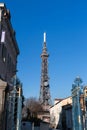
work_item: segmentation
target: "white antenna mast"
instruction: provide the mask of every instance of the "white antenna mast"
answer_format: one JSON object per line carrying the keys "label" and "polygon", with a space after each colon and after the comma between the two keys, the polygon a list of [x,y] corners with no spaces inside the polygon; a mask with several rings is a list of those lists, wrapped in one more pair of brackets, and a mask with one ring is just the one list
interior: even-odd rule
{"label": "white antenna mast", "polygon": [[46,42],[46,32],[44,32],[44,42]]}

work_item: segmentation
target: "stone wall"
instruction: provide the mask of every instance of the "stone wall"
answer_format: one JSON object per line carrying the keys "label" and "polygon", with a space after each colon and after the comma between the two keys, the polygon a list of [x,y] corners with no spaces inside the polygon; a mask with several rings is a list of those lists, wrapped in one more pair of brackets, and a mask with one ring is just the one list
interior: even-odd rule
{"label": "stone wall", "polygon": [[5,90],[7,85],[8,84],[0,79],[0,130],[5,130]]}

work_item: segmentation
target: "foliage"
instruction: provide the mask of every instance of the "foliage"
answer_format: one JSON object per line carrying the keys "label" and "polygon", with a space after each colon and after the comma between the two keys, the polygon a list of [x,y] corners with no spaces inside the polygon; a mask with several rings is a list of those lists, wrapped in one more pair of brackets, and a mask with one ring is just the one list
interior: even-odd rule
{"label": "foliage", "polygon": [[28,111],[30,110],[25,107],[27,106],[24,106],[22,110],[22,120],[24,121],[28,120],[29,113],[31,113]]}
{"label": "foliage", "polygon": [[30,98],[28,98],[25,103],[25,105],[29,110],[31,113],[31,117],[37,117],[37,113],[40,111],[42,111],[42,107],[38,100],[36,98],[32,97]]}
{"label": "foliage", "polygon": [[22,114],[26,116],[25,117],[27,120],[34,121],[38,122],[37,115],[39,114],[37,113],[43,110],[41,105],[38,100],[34,97],[29,97],[31,98],[26,99],[24,105],[25,103],[25,105],[22,112],[25,114]]}

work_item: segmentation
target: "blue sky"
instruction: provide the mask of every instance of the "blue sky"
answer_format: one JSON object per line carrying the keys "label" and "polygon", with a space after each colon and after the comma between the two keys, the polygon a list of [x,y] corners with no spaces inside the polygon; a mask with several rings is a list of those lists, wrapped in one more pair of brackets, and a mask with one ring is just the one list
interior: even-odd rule
{"label": "blue sky", "polygon": [[86,86],[87,82],[87,0],[24,0],[19,1],[17,0],[12,1],[8,0],[4,0],[1,2],[5,2],[5,3],[11,14],[11,19],[12,25],[14,29],[16,32],[16,37],[20,51],[20,55],[18,57],[18,72],[17,74],[23,84],[23,92],[25,97],[30,97],[32,96],[37,97],[39,96],[40,86],[41,64],[41,60],[40,56],[42,52],[43,40],[43,33],[46,32],[47,34],[47,45],[48,51],[50,55],[49,60],[49,64],[50,90],[52,99],[57,98],[62,98],[67,97],[71,95],[71,91],[73,80],[74,82],[75,77],[79,75],[83,80],[83,82]]}

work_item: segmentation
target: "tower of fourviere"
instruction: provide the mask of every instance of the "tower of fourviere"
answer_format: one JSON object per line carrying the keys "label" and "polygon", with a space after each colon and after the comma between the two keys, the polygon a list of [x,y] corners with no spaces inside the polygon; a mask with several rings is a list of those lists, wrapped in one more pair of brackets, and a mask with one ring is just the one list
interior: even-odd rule
{"label": "tower of fourviere", "polygon": [[49,107],[51,104],[50,88],[49,82],[48,71],[48,59],[49,55],[47,51],[46,40],[46,33],[44,33],[44,41],[43,48],[41,56],[42,61],[41,76],[40,92],[40,97],[39,98],[40,102],[42,105],[45,111],[49,109]]}

